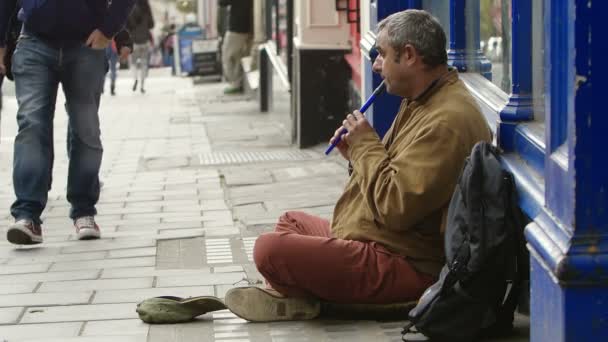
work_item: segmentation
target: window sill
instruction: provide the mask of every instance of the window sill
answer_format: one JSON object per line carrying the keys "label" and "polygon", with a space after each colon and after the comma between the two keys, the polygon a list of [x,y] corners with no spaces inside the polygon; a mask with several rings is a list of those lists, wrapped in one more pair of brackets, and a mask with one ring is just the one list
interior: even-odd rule
{"label": "window sill", "polygon": [[545,139],[544,122],[522,122],[508,123],[500,121],[500,112],[509,100],[509,95],[478,73],[460,73],[460,77],[477,101],[485,117],[496,136],[499,135],[501,148],[506,151],[501,158],[502,165],[514,175],[518,189],[521,209],[531,218],[536,217],[541,211],[544,206],[545,183],[544,178]]}

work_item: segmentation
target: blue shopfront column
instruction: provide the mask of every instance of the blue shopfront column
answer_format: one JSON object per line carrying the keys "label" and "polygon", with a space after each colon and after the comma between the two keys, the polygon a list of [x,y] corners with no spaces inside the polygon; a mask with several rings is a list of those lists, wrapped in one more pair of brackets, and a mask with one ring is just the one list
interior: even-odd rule
{"label": "blue shopfront column", "polygon": [[532,3],[530,0],[512,0],[511,10],[512,52],[512,92],[506,105],[500,113],[500,117],[502,121],[522,121],[531,120],[533,116],[532,79]]}
{"label": "blue shopfront column", "polygon": [[[373,47],[376,37],[377,23],[391,14],[408,9],[418,9],[422,7],[422,0],[372,0],[369,9],[370,14],[369,27],[362,29],[363,36],[361,40],[362,60],[365,75],[363,79],[368,81],[362,85],[362,96],[364,101],[382,81],[380,76],[372,72],[372,55],[374,54]],[[392,123],[398,111],[402,98],[388,94],[384,94],[375,101],[373,106],[366,112],[366,116],[381,137],[384,135]]]}
{"label": "blue shopfront column", "polygon": [[526,236],[531,254],[531,340],[535,342],[546,341],[608,341],[608,161],[604,155],[608,125],[603,98],[608,87],[603,82],[608,76],[600,46],[604,44],[601,34],[607,2],[582,0],[545,0],[545,71],[547,120],[546,124],[545,179],[545,205],[542,211],[526,229]]}
{"label": "blue shopfront column", "polygon": [[450,31],[448,57],[448,64],[455,67],[461,72],[478,72],[491,81],[491,63],[483,54],[480,48],[480,7],[479,0],[450,0]]}

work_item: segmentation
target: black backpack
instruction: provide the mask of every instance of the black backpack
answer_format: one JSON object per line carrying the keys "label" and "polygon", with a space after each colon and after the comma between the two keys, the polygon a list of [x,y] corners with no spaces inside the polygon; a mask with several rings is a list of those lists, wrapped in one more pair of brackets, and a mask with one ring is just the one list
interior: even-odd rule
{"label": "black backpack", "polygon": [[439,341],[472,341],[482,337],[508,334],[513,327],[514,312],[522,293],[528,290],[524,285],[529,276],[529,255],[525,245],[523,231],[525,226],[524,217],[518,206],[513,176],[502,168],[497,158],[499,154],[498,149],[486,142],[477,143],[466,161],[449,206],[445,236],[446,263],[440,274],[439,280],[425,291],[417,305],[409,314],[410,323],[402,331],[404,341],[422,340]]}

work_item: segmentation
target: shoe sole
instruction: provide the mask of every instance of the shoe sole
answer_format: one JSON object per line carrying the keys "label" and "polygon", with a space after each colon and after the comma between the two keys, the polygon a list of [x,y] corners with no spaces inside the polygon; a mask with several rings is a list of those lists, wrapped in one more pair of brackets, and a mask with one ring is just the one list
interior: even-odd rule
{"label": "shoe sole", "polygon": [[225,299],[225,303],[229,310],[236,315],[241,318],[251,322],[265,322],[282,321],[309,320],[318,317],[320,313],[320,303],[316,300],[300,298],[276,297],[259,288],[252,287],[250,288],[234,288],[227,292]]}
{"label": "shoe sole", "polygon": [[78,231],[78,240],[90,240],[99,239],[100,237],[100,233],[98,230],[87,228],[83,228]]}
{"label": "shoe sole", "polygon": [[29,230],[23,230],[19,228],[10,228],[7,232],[7,239],[10,243],[18,245],[33,245],[42,243],[42,237],[33,235]]}

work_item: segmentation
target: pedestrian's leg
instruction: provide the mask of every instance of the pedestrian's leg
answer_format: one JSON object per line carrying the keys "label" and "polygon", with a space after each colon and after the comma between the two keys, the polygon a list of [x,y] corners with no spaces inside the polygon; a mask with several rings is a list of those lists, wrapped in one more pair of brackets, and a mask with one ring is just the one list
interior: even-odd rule
{"label": "pedestrian's leg", "polygon": [[240,61],[240,54],[242,41],[241,39],[241,34],[229,31],[228,31],[225,36],[222,48],[223,49],[222,54],[223,70],[224,76],[229,86],[225,89],[225,93],[233,93],[240,92],[240,82],[241,78]]}
{"label": "pedestrian's leg", "polygon": [[139,71],[138,66],[138,60],[140,60],[140,46],[139,44],[135,44],[133,50],[133,51],[130,57],[130,64],[132,72],[134,79],[134,83],[132,89],[134,91],[136,91],[138,83],[138,75]]}
{"label": "pedestrian's leg", "polygon": [[141,61],[141,79],[140,77],[141,82],[140,89],[142,93],[145,93],[144,84],[146,78],[147,78],[149,66],[150,56],[150,48],[146,45],[142,50],[140,61]]}
{"label": "pedestrian's leg", "polygon": [[110,74],[111,86],[110,84],[111,95],[115,95],[115,84],[117,76],[117,74],[118,54],[116,52],[112,51],[112,52],[109,59],[110,65]]}
{"label": "pedestrian's leg", "polygon": [[58,76],[55,69],[58,63],[58,51],[47,46],[35,38],[22,36],[13,57],[12,70],[15,76],[16,95],[19,106],[17,118],[19,128],[14,145],[13,180],[16,200],[11,207],[11,215],[17,219],[32,219],[35,223],[40,223],[40,216],[46,205],[50,183],[53,144],[52,137],[52,127],[58,84]]}
{"label": "pedestrian's leg", "polygon": [[88,216],[94,216],[96,212],[95,206],[99,197],[99,182],[98,177],[103,151],[101,142],[98,112],[101,89],[107,66],[103,50],[97,50],[82,46],[66,50],[61,82],[65,93],[70,125],[72,130],[71,156],[69,161],[67,197],[72,206],[70,215],[72,219]]}
{"label": "pedestrian's leg", "polygon": [[235,65],[234,74],[234,78],[231,83],[232,87],[239,89],[243,89],[244,77],[244,71],[241,62],[242,58],[250,55],[251,38],[251,34],[237,33],[235,38],[237,42],[236,46],[237,48],[233,57]]}
{"label": "pedestrian's leg", "polygon": [[[68,121],[66,137],[66,154],[69,161],[70,158],[73,135],[72,129]],[[66,113],[68,113],[68,118],[69,116],[69,109],[66,102],[64,106]]]}

